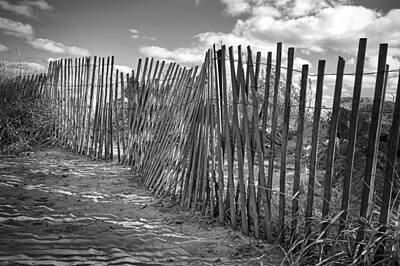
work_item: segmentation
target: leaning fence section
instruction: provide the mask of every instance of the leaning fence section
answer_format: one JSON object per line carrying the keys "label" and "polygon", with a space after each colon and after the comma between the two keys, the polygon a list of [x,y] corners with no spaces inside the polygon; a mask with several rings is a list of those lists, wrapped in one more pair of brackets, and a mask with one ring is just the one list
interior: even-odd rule
{"label": "leaning fence section", "polygon": [[[265,64],[261,52],[253,53],[252,48],[214,47],[208,50],[200,67],[189,68],[148,58],[139,61],[135,71],[121,74],[114,66],[114,57],[67,59],[51,61],[41,94],[48,99],[57,114],[54,124],[54,135],[60,143],[78,154],[109,160],[115,160],[134,169],[144,184],[159,196],[172,197],[186,208],[198,211],[249,235],[283,243],[318,232],[320,237],[343,230],[349,216],[361,94],[367,39],[360,39],[348,128],[346,164],[341,192],[331,186],[335,177],[335,151],[340,114],[345,64],[343,57],[338,58],[332,105],[327,122],[322,118],[325,109],[322,104],[324,90],[325,60],[319,60],[316,77],[316,90],[312,98],[308,97],[310,72],[308,65],[303,65],[301,70],[294,69],[295,48],[288,48],[285,66],[282,59],[282,44],[278,43],[274,59],[272,52],[267,52]],[[357,208],[361,220],[357,235],[360,241],[365,237],[366,221],[372,217],[375,205],[379,208],[379,222],[384,226],[388,223],[390,207],[394,199],[391,195],[399,135],[400,89],[398,84],[391,127],[382,194],[375,197],[374,185],[386,86],[389,69],[386,63],[388,44],[380,44],[374,92],[360,199],[360,204]],[[324,127],[328,128],[322,168],[320,163],[321,144],[320,135]],[[300,73],[299,90],[294,90],[293,73]],[[333,205],[332,194],[341,198],[341,204]]]}

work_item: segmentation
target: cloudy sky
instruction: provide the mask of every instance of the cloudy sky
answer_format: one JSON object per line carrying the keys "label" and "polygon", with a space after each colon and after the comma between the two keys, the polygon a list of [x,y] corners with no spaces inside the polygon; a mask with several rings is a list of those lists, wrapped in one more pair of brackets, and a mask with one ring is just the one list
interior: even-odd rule
{"label": "cloudy sky", "polygon": [[[327,72],[334,72],[338,55],[344,56],[346,63],[346,72],[353,72],[359,37],[368,37],[366,71],[376,71],[378,44],[386,41],[389,45],[389,54],[388,59],[391,69],[398,69],[400,65],[400,0],[111,0],[0,0],[0,48],[5,62],[11,64],[19,59],[27,63],[32,69],[47,65],[48,58],[115,55],[117,65],[135,68],[137,58],[149,56],[176,61],[182,64],[189,65],[200,64],[206,50],[213,44],[240,45],[252,45],[253,49],[264,53],[275,50],[277,41],[283,42],[285,52],[290,45],[296,48],[296,67],[301,69],[301,64],[308,63],[311,67],[311,72],[316,72],[318,59],[327,59]],[[366,94],[372,94],[370,89],[374,84],[374,75],[364,78]],[[397,73],[389,78],[388,95],[392,94],[395,88]],[[326,100],[332,95],[330,86],[335,78],[326,76]],[[346,77],[344,95],[351,95],[352,78]]]}

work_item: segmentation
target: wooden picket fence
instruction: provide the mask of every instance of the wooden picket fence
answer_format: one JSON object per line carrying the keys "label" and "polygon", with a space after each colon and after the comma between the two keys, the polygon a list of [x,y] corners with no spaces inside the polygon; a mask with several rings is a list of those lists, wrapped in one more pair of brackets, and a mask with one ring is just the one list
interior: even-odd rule
{"label": "wooden picket fence", "polygon": [[[266,62],[262,63],[260,51],[254,55],[249,46],[245,52],[239,45],[237,52],[233,47],[207,50],[202,67],[189,68],[148,58],[139,61],[135,70],[130,73],[121,73],[114,68],[114,57],[69,59],[57,60],[50,63],[43,97],[47,97],[57,114],[54,134],[62,144],[78,154],[109,160],[116,160],[125,165],[132,167],[147,187],[161,197],[171,197],[187,209],[196,210],[248,235],[281,243],[292,241],[297,237],[304,237],[315,231],[323,232],[343,230],[348,218],[358,118],[367,39],[360,39],[357,60],[348,140],[347,161],[340,207],[332,208],[332,184],[335,162],[335,147],[345,63],[344,58],[338,58],[333,104],[329,121],[329,140],[326,151],[326,162],[323,172],[318,169],[318,151],[325,69],[325,60],[319,60],[315,99],[311,107],[313,114],[311,140],[311,152],[308,160],[304,159],[304,140],[307,94],[309,83],[308,65],[302,65],[300,90],[296,106],[292,106],[294,48],[288,48],[287,66],[282,66],[282,44],[278,42],[274,65],[272,61],[272,52],[268,52]],[[371,217],[377,156],[388,68],[386,62],[388,44],[380,44],[378,63],[364,178],[359,215],[363,218]],[[398,85],[388,150],[383,193],[381,197],[379,220],[383,226],[388,222],[400,123],[400,85]],[[288,160],[289,124],[294,109],[297,116],[296,142],[293,173],[289,175]],[[316,204],[317,177],[323,181],[319,188],[321,204]],[[360,241],[365,237],[365,224],[362,222],[357,236]],[[305,163],[309,170],[305,187],[301,183]],[[283,83],[284,99],[282,104],[278,98]]]}

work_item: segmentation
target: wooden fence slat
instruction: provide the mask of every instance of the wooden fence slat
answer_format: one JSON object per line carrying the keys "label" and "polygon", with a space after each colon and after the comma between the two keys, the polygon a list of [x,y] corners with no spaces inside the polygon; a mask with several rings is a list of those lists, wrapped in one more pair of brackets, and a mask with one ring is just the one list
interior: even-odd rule
{"label": "wooden fence slat", "polygon": [[62,76],[62,84],[63,82],[62,91],[62,134],[62,140],[61,142],[63,146],[65,145],[66,129],[66,100],[67,96],[66,92],[67,88],[67,84],[66,80],[67,74],[66,76],[67,70],[67,59],[64,59],[63,71]]}
{"label": "wooden fence slat", "polygon": [[286,183],[286,162],[288,138],[289,127],[290,111],[290,102],[292,82],[293,69],[294,57],[294,48],[288,48],[288,61],[286,83],[285,96],[284,109],[282,129],[281,152],[280,165],[281,163],[280,174],[280,183],[279,206],[279,215],[278,219],[279,227],[278,225],[279,237],[278,242],[283,244],[285,236],[285,224],[284,220],[285,212]]}
{"label": "wooden fence slat", "polygon": [[231,220],[231,225],[234,230],[236,229],[237,225],[236,211],[236,207],[234,201],[234,194],[235,188],[234,190],[233,167],[233,159],[231,139],[229,117],[228,109],[227,88],[226,76],[225,61],[225,46],[222,46],[219,54],[219,58],[218,62],[220,63],[220,84],[222,84],[223,110],[223,114],[225,137],[225,146],[227,152],[228,168],[228,198]]}
{"label": "wooden fence slat", "polygon": [[[92,111],[94,107],[93,104],[95,88],[95,79],[97,60],[97,56],[94,56],[93,63],[91,78],[91,83],[90,96],[88,109],[87,128],[85,146],[86,147],[85,154],[88,156],[92,154],[93,150],[93,135],[91,131]],[[92,140],[90,140],[90,136],[92,136]]]}
{"label": "wooden fence slat", "polygon": [[113,88],[114,80],[113,82],[114,72],[114,56],[112,56],[111,59],[110,72],[109,76],[110,80],[109,81],[110,85],[109,90],[109,104],[108,102],[109,107],[108,112],[108,131],[109,139],[108,137],[109,154],[107,155],[112,162],[114,156],[113,149],[113,141],[114,143],[113,132],[113,92],[114,92]]}
{"label": "wooden fence slat", "polygon": [[75,153],[77,154],[79,153],[80,145],[80,139],[81,137],[80,130],[83,124],[83,122],[82,117],[83,119],[82,108],[83,104],[82,100],[83,96],[82,97],[83,91],[83,80],[82,80],[84,76],[84,64],[85,66],[84,58],[79,58],[78,73],[78,78],[77,97],[76,102],[77,106],[76,113],[77,122],[76,127],[76,136]]}
{"label": "wooden fence slat", "polygon": [[299,216],[299,209],[300,187],[301,164],[303,145],[303,141],[305,118],[305,110],[307,87],[309,65],[303,65],[302,68],[301,85],[299,98],[298,119],[298,123],[296,135],[297,135],[295,157],[295,165],[293,181],[292,213],[291,236],[292,241],[295,241],[296,237],[297,229],[297,224]]}
{"label": "wooden fence slat", "polygon": [[[114,108],[115,118],[116,130],[117,130],[116,134],[117,150],[117,154],[118,162],[121,162],[121,149],[120,145],[121,127],[119,122],[120,120],[120,116],[118,112],[118,105],[119,85],[119,71],[120,70],[116,69],[115,80],[115,89]],[[122,124],[123,122],[125,120],[122,120]]]}
{"label": "wooden fence slat", "polygon": [[72,93],[74,88],[73,85],[73,72],[72,74],[73,68],[73,60],[71,57],[69,60],[68,58],[67,77],[67,103],[66,101],[67,107],[67,146],[70,150],[72,147],[72,135],[73,135],[71,131],[73,130],[72,117],[72,109],[73,105],[71,104],[72,102]]}
{"label": "wooden fence slat", "polygon": [[100,80],[101,76],[102,62],[104,59],[99,57],[99,59],[97,71],[97,78],[95,78],[96,82],[95,90],[95,94],[96,96],[94,102],[94,110],[92,135],[91,142],[91,146],[90,151],[91,149],[91,154],[89,154],[95,158],[97,155],[97,148],[98,134],[97,129],[99,110],[100,105],[99,107],[100,94],[101,90],[100,91],[101,84]]}
{"label": "wooden fence slat", "polygon": [[[109,97],[109,76],[110,62],[110,58],[108,55],[107,59],[106,68],[106,73],[104,78],[103,76],[103,81],[105,81],[104,88],[103,87],[104,93],[104,98],[102,112],[101,126],[102,126],[100,142],[101,144],[101,150],[103,151],[103,146],[104,148],[104,158],[107,159],[109,154],[109,144],[108,146],[109,141],[108,128],[109,128],[108,121],[108,105],[107,101]],[[99,155],[99,159],[103,158],[103,152]]]}
{"label": "wooden fence slat", "polygon": [[361,92],[363,73],[367,41],[366,37],[359,40],[359,45],[357,58],[355,79],[354,86],[352,101],[352,107],[350,121],[346,162],[345,174],[344,178],[342,200],[341,209],[343,212],[341,216],[340,221],[339,234],[344,228],[347,217],[351,189],[351,185],[353,173],[352,172],[353,168],[355,147],[357,130],[358,124],[358,117],[359,107]]}
{"label": "wooden fence slat", "polygon": [[62,139],[61,143],[62,147],[65,147],[66,145],[66,140],[67,124],[66,126],[67,120],[67,102],[66,104],[67,98],[67,88],[68,90],[67,83],[67,73],[68,59],[64,59],[63,70],[63,74],[62,72],[63,77],[62,102],[62,107],[63,111],[62,118],[62,125],[63,123],[62,130]]}
{"label": "wooden fence slat", "polygon": [[323,86],[325,66],[325,60],[319,60],[318,67],[318,72],[316,92],[315,99],[314,111],[313,124],[311,146],[310,163],[308,184],[307,199],[306,211],[305,215],[306,223],[306,235],[309,235],[311,231],[311,221],[313,216],[314,198],[314,186],[317,170],[318,143],[319,137],[319,130],[322,100]]}
{"label": "wooden fence slat", "polygon": [[[272,52],[268,52],[267,59],[266,74],[265,79],[264,96],[262,108],[262,117],[261,138],[261,142],[263,151],[263,155],[264,159],[261,166],[264,168],[264,163],[266,152],[265,146],[266,134],[266,130],[268,118],[269,99],[270,93],[270,81],[271,73],[272,65],[271,67],[272,56]],[[268,180],[265,188],[266,192],[266,196],[265,203],[266,204],[265,211],[265,236],[268,241],[272,241],[271,218],[271,191],[269,185]]]}
{"label": "wooden fence slat", "polygon": [[[264,238],[269,239],[271,238],[271,227],[269,221],[270,221],[269,217],[270,213],[269,206],[267,200],[267,188],[265,171],[264,164],[264,144],[262,136],[260,132],[260,128],[259,113],[258,106],[259,106],[256,89],[258,85],[252,87],[251,92],[252,97],[253,113],[253,136],[255,143],[256,148],[259,173],[259,177],[258,184],[259,190],[257,198],[259,203],[257,207],[260,215],[262,207],[264,211]],[[261,62],[261,54],[259,51],[257,54],[257,71],[256,80],[258,79],[258,75],[260,70]],[[267,100],[269,97],[267,95]]]}
{"label": "wooden fence slat", "polygon": [[120,135],[122,146],[122,151],[121,162],[122,164],[126,155],[126,143],[125,126],[126,122],[125,97],[125,92],[126,88],[124,84],[124,75],[121,71],[120,76],[120,92],[119,90],[121,97],[121,124]]}
{"label": "wooden fence slat", "polygon": [[210,149],[211,157],[211,165],[210,196],[210,215],[213,219],[215,216],[215,212],[216,200],[218,193],[218,188],[216,178],[216,156],[215,151],[216,147],[215,138],[215,129],[214,129],[216,121],[215,120],[215,109],[214,102],[215,100],[213,92],[214,92],[213,87],[214,83],[213,76],[213,70],[212,68],[213,64],[212,60],[213,60],[212,52],[209,48],[208,52],[209,56],[208,73],[208,78],[207,83],[209,98],[210,125],[210,139],[211,151]]}
{"label": "wooden fence slat", "polygon": [[264,230],[264,237],[268,239],[271,234],[271,229],[268,216],[270,211],[267,201],[266,184],[266,179],[264,167],[264,159],[263,144],[261,136],[259,129],[260,124],[259,121],[258,100],[256,90],[258,85],[256,81],[257,81],[259,72],[260,71],[261,53],[258,51],[257,56],[256,65],[257,75],[253,76],[252,67],[250,73],[253,86],[251,86],[251,93],[253,109],[253,137],[255,144],[255,150],[257,154],[258,165],[259,173],[259,180],[258,184],[259,190],[258,196],[260,204],[258,208],[259,214],[261,213],[261,205],[264,210],[264,217],[265,221]]}
{"label": "wooden fence slat", "polygon": [[105,92],[104,81],[105,63],[105,59],[103,56],[101,66],[101,75],[99,75],[99,80],[100,84],[99,87],[100,93],[99,91],[99,96],[98,107],[99,105],[97,119],[96,138],[95,145],[98,146],[97,153],[97,157],[95,158],[102,158],[103,152],[103,129],[105,125],[103,121],[104,121],[104,109],[105,107],[103,103],[103,98],[107,98],[104,96]]}
{"label": "wooden fence slat", "polygon": [[[329,136],[329,140],[326,155],[326,164],[324,186],[324,192],[322,212],[322,219],[324,220],[328,216],[330,209],[331,192],[332,188],[332,182],[335,152],[336,140],[336,136],[339,118],[340,106],[341,94],[342,90],[343,78],[345,63],[344,59],[341,57],[338,58],[336,77],[334,96],[333,101],[331,119],[330,117]],[[328,223],[323,223],[321,229],[321,233],[325,230]]]}
{"label": "wooden fence slat", "polygon": [[[247,108],[248,103],[247,98],[251,96],[248,94],[246,95],[245,87],[241,87],[242,103],[243,119],[244,137],[247,158],[249,177],[248,175],[248,184],[249,196],[248,194],[249,206],[250,206],[249,211],[253,221],[254,233],[255,238],[259,238],[259,221],[257,208],[256,203],[255,181],[254,168],[253,151],[255,151],[255,148],[251,139],[251,133],[250,133]],[[251,84],[251,90],[255,90],[256,86],[254,70],[253,66],[252,53],[250,48],[248,45],[247,50],[247,69],[248,67],[247,76],[248,84]],[[252,95],[255,96],[255,93]]]}
{"label": "wooden fence slat", "polygon": [[77,140],[76,132],[78,124],[77,119],[77,111],[78,105],[77,107],[78,87],[78,69],[79,65],[78,60],[80,58],[75,58],[73,61],[71,58],[71,84],[70,88],[71,94],[71,98],[70,96],[71,102],[70,104],[71,106],[71,152],[75,154],[76,144],[76,138]]}
{"label": "wooden fence slat", "polygon": [[218,165],[217,163],[218,171],[218,203],[219,223],[223,225],[225,218],[225,214],[223,202],[224,180],[223,168],[224,164],[223,151],[223,136],[222,115],[221,92],[218,74],[218,70],[217,59],[218,61],[217,53],[215,49],[215,44],[213,47],[213,58],[212,62],[213,62],[212,66],[214,71],[215,81],[215,96],[216,102],[215,100],[216,116],[216,125],[217,125],[216,129],[217,149],[217,157]]}
{"label": "wooden fence slat", "polygon": [[[382,234],[386,231],[387,224],[389,219],[389,215],[392,196],[393,190],[393,179],[394,175],[395,167],[400,135],[400,73],[399,71],[398,79],[396,95],[395,104],[394,108],[393,113],[392,125],[390,130],[389,137],[386,165],[384,175],[385,173],[383,189],[381,195],[382,202],[381,200],[379,223],[382,225],[379,229]],[[383,239],[382,243],[378,246],[375,259],[376,264],[385,259],[385,248],[384,243],[385,239]]]}
{"label": "wooden fence slat", "polygon": [[271,129],[270,145],[269,154],[268,175],[267,186],[267,190],[271,193],[267,194],[268,196],[268,204],[270,207],[270,212],[272,209],[272,186],[274,171],[275,148],[275,144],[277,128],[278,106],[278,95],[279,91],[281,67],[282,47],[282,43],[277,43],[277,50],[275,68],[274,90],[273,101],[273,106],[271,124],[272,122]]}
{"label": "wooden fence slat", "polygon": [[79,75],[78,79],[79,83],[78,88],[77,111],[76,118],[77,116],[77,122],[76,135],[77,135],[75,151],[78,155],[81,148],[80,143],[81,137],[81,129],[84,125],[83,117],[83,113],[84,109],[83,108],[84,104],[83,102],[84,86],[83,81],[85,73],[85,67],[84,69],[85,64],[84,57],[80,58],[79,71],[78,70]]}
{"label": "wooden fence slat", "polygon": [[[387,51],[388,47],[388,44],[380,44],[378,62],[377,73],[373,105],[372,109],[371,122],[369,130],[368,143],[366,157],[365,172],[363,182],[363,188],[361,197],[360,216],[362,218],[367,218],[370,214],[373,201],[373,197],[378,151],[380,140],[380,132],[382,112],[386,88],[385,84]],[[365,234],[365,225],[362,221],[358,231],[357,238],[360,242],[364,240]]]}
{"label": "wooden fence slat", "polygon": [[[238,107],[240,92],[239,84],[235,74],[235,64],[234,60],[233,47],[229,47],[230,68],[231,76],[232,89],[233,99],[233,116],[232,127],[234,131],[237,157],[238,169],[238,183],[240,198],[241,229],[243,234],[248,235],[247,205],[246,204],[247,201],[246,196],[246,191],[244,179],[244,164],[243,147],[244,147],[239,126],[239,122]],[[238,63],[238,68],[243,66],[242,65],[241,59]],[[240,52],[240,46],[239,48],[239,54]]]}
{"label": "wooden fence slat", "polygon": [[83,93],[82,78],[84,74],[84,58],[79,58],[78,61],[79,62],[78,67],[77,87],[76,94],[76,115],[75,113],[76,121],[76,127],[75,131],[76,136],[75,143],[75,151],[74,149],[75,154],[79,154],[80,144],[80,140],[81,136],[80,131],[81,128],[83,123],[82,119],[83,117],[82,109],[83,101],[82,103]]}
{"label": "wooden fence slat", "polygon": [[62,91],[61,92],[62,84],[62,60],[58,60],[57,62],[57,66],[55,70],[56,71],[55,78],[55,85],[54,83],[56,100],[55,102],[57,106],[56,130],[55,134],[56,140],[60,141],[61,129],[62,125],[61,121],[62,111],[61,97]]}
{"label": "wooden fence slat", "polygon": [[88,132],[85,130],[90,128],[89,121],[90,121],[91,109],[91,104],[90,102],[88,106],[89,89],[90,67],[91,62],[91,58],[87,56],[86,60],[85,71],[85,82],[84,87],[85,89],[83,101],[83,122],[81,130],[81,141],[79,153],[82,155],[87,155],[88,145],[88,141],[84,141],[87,140]]}
{"label": "wooden fence slat", "polygon": [[[209,197],[209,189],[210,185],[209,178],[209,174],[210,174],[208,162],[209,162],[209,154],[210,138],[210,134],[209,129],[211,117],[209,105],[210,105],[210,96],[208,92],[208,88],[207,90],[204,84],[203,88],[205,96],[205,101],[204,106],[206,115],[205,116],[205,122],[204,126],[205,136],[204,143],[203,168],[202,183],[203,181],[201,201],[202,203],[201,208],[201,212],[204,216],[206,213],[207,202]],[[208,66],[210,58],[207,52],[207,59],[205,63]],[[206,75],[208,76],[208,72],[209,68],[207,67]],[[206,79],[203,80],[206,82]]]}

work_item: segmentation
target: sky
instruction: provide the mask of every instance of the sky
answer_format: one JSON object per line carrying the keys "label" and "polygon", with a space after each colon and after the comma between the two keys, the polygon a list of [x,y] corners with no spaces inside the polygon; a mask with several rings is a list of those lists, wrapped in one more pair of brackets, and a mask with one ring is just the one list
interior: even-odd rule
{"label": "sky", "polygon": [[[264,61],[268,51],[275,53],[277,42],[283,42],[284,65],[288,47],[295,47],[295,67],[301,69],[301,64],[309,64],[311,73],[316,73],[319,59],[327,60],[326,72],[336,72],[337,56],[343,56],[346,61],[346,73],[354,72],[359,38],[366,37],[368,41],[365,71],[376,71],[379,43],[389,43],[389,49],[387,61],[392,70],[400,68],[400,0],[67,0],[0,0],[0,48],[3,62],[10,66],[21,60],[29,70],[33,71],[45,68],[50,60],[55,58],[114,55],[116,63],[121,70],[128,71],[136,66],[138,58],[151,57],[174,61],[187,66],[200,65],[207,49],[216,44],[251,46],[256,51],[262,51]],[[325,76],[324,102],[332,100],[335,76]],[[375,75],[364,76],[364,86],[363,93],[367,96],[373,95]],[[386,97],[393,97],[396,88],[398,73],[390,73]],[[345,76],[343,96],[350,96],[354,80],[351,76]]]}

